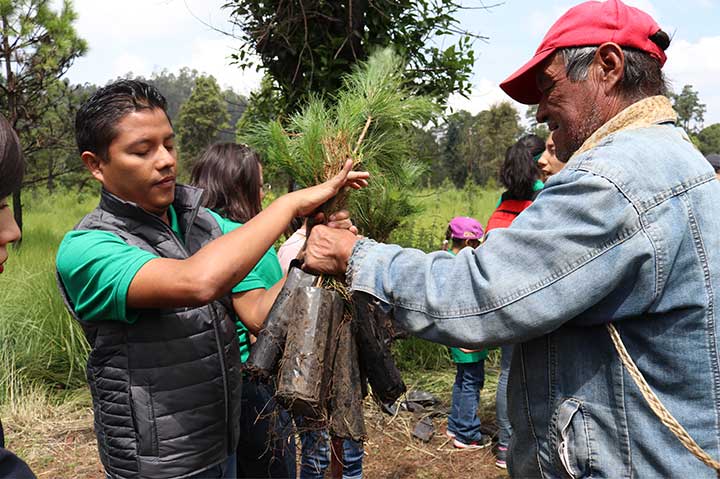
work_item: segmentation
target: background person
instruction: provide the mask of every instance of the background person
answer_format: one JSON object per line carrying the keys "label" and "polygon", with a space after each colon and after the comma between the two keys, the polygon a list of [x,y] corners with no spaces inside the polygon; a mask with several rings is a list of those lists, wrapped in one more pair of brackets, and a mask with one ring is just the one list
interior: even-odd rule
{"label": "background person", "polygon": [[176,184],[177,151],[164,97],[153,87],[138,80],[120,80],[98,90],[81,106],[76,117],[76,135],[81,158],[91,175],[102,184],[100,204],[64,237],[57,254],[58,286],[70,312],[82,326],[91,347],[87,367],[100,457],[107,475],[114,478],[218,478],[235,477],[240,411],[241,376],[235,314],[243,314],[242,301],[230,292],[249,273],[294,217],[307,215],[345,186],[362,187],[368,174],[351,172],[352,162],[348,161],[342,171],[327,183],[284,195],[238,229],[224,235],[215,216],[200,205],[201,190]]}
{"label": "background person", "polygon": [[720,180],[720,154],[709,154],[705,157],[714,169],[716,177],[716,178]]}
{"label": "background person", "polygon": [[536,163],[542,172],[542,181],[545,182],[550,177],[562,170],[565,164],[558,159],[556,155],[555,146],[553,139],[553,132],[550,132],[545,143],[545,149]]}
{"label": "background person", "polygon": [[[526,135],[520,139],[506,151],[505,157],[499,172],[500,182],[507,189],[501,196],[500,203],[489,219],[486,232],[488,236],[493,229],[509,227],[516,217],[533,202],[544,185],[538,179],[540,172],[538,168],[540,162],[536,163],[535,158],[546,156],[548,152],[541,138],[535,135]],[[507,406],[507,387],[513,349],[512,344],[501,345],[500,371],[496,392],[496,419],[498,427],[498,443],[496,453],[496,466],[503,469],[507,469],[507,453],[512,431]]]}
{"label": "background person", "polygon": [[[310,233],[304,261],[308,268],[327,273],[345,272],[354,294],[371,294],[391,309],[401,326],[421,337],[449,345],[472,348],[515,343],[508,388],[509,410],[513,431],[507,468],[514,477],[677,477],[715,478],[720,467],[720,426],[718,345],[717,299],[720,288],[720,228],[715,206],[720,203],[720,187],[711,168],[677,124],[662,71],[670,39],[650,16],[617,0],[585,2],[569,10],[551,27],[532,59],[500,85],[515,100],[530,104],[539,103],[537,120],[549,124],[559,159],[568,165],[551,179],[538,197],[508,228],[491,231],[482,248],[463,250],[455,257],[385,245],[319,226]],[[652,394],[667,408],[663,413],[653,409]],[[463,285],[450,296],[442,294],[448,284]],[[692,440],[678,432],[682,426]]]}
{"label": "background person", "polygon": [[[450,347],[451,357],[456,366],[456,375],[452,391],[451,406],[446,433],[453,441],[453,447],[460,449],[482,449],[492,444],[490,436],[481,434],[481,423],[478,413],[481,389],[483,388],[485,375],[484,362],[488,355],[488,349],[478,350]],[[447,228],[446,239],[450,246],[447,252],[454,256],[463,249],[469,247],[474,249],[478,247],[483,236],[483,230],[481,224],[473,218],[467,217],[456,217],[451,220]]]}
{"label": "background person", "polygon": [[[264,179],[259,155],[247,146],[233,143],[218,143],[209,147],[192,167],[191,185],[203,189],[203,205],[214,216],[224,235],[238,228],[261,212],[264,195]],[[274,385],[254,381],[243,374],[242,399],[239,442],[237,449],[237,478],[287,478],[296,476],[295,445],[290,414],[274,401]],[[272,245],[247,276],[231,290],[238,315],[236,323],[241,363],[246,362],[251,346],[249,327],[256,336],[268,312],[267,304],[273,305],[277,289],[270,290],[285,279]]]}
{"label": "background person", "polygon": [[[13,213],[9,203],[9,199],[12,193],[21,187],[24,171],[24,165],[21,148],[17,136],[8,121],[0,114],[0,274],[4,271],[5,263],[8,258],[8,245],[20,239],[20,231],[14,219]],[[0,421],[0,478],[19,479],[36,478],[25,462],[5,448],[5,440],[3,428]]]}

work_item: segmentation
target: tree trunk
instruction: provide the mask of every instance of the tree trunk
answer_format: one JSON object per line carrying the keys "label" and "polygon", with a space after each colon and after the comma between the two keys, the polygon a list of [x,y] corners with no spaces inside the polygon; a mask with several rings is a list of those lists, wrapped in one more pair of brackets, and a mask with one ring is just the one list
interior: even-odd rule
{"label": "tree trunk", "polygon": [[48,162],[47,179],[47,183],[46,183],[48,191],[51,195],[54,191],[55,185],[54,161],[54,160],[49,158]]}
{"label": "tree trunk", "polygon": [[[21,232],[23,227],[22,212],[21,194],[21,190],[19,188],[12,194],[13,202],[13,215],[16,222]],[[16,243],[15,241],[15,247],[19,248],[22,240],[22,236]]]}

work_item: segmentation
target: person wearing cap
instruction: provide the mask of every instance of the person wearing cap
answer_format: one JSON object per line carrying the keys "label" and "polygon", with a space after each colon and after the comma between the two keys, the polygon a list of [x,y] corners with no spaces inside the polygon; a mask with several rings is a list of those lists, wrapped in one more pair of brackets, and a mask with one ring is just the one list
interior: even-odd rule
{"label": "person wearing cap", "polygon": [[[450,347],[450,353],[457,370],[452,392],[451,409],[446,430],[446,434],[453,442],[454,447],[460,449],[482,449],[492,444],[490,436],[481,434],[481,422],[477,413],[479,404],[480,392],[484,385],[485,372],[484,367],[484,362],[488,355],[488,349],[471,349]],[[483,236],[483,227],[476,219],[469,217],[455,217],[449,223],[444,244],[451,247],[446,251],[455,257],[463,248],[477,248]]]}
{"label": "person wearing cap", "polygon": [[[533,58],[500,86],[518,102],[538,104],[537,120],[550,126],[559,160],[568,162],[563,170],[549,178],[536,200],[507,228],[491,232],[481,248],[463,250],[455,257],[385,245],[321,227],[314,229],[308,241],[304,264],[318,272],[345,273],[352,292],[378,297],[402,327],[420,337],[456,347],[476,348],[515,343],[508,388],[509,411],[513,432],[507,465],[513,477],[716,477],[720,455],[720,306],[720,227],[715,206],[720,203],[720,187],[712,169],[676,124],[676,116],[667,97],[662,68],[670,39],[650,16],[617,0],[585,2],[570,9],[549,30]],[[443,294],[454,284],[453,295]]]}
{"label": "person wearing cap", "polygon": [[720,154],[708,154],[706,157],[707,160],[713,168],[715,172],[715,175],[718,180],[720,180]]}

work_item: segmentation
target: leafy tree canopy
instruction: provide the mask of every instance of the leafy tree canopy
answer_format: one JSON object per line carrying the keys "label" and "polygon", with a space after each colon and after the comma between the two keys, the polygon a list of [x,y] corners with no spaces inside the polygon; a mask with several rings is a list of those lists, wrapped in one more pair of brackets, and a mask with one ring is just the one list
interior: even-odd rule
{"label": "leafy tree canopy", "polygon": [[[240,67],[265,67],[270,77],[260,94],[254,99],[275,102],[264,106],[266,111],[276,107],[275,113],[289,115],[298,110],[311,92],[321,94],[333,94],[341,88],[343,76],[350,72],[351,66],[359,60],[365,60],[374,49],[393,45],[406,60],[405,79],[421,94],[431,96],[443,102],[451,92],[468,93],[471,87],[470,78],[474,62],[473,41],[481,36],[460,29],[455,15],[465,7],[459,0],[350,0],[330,2],[325,0],[232,0],[225,5],[231,12],[231,21],[238,27],[241,44],[234,58]],[[438,36],[453,36],[454,42],[442,49],[431,41]],[[260,63],[255,66],[248,52],[258,53]]]}
{"label": "leafy tree canopy", "polygon": [[699,147],[702,153],[706,155],[711,153],[720,154],[720,123],[716,123],[705,128],[698,133],[697,138],[699,142]]}
{"label": "leafy tree canopy", "polygon": [[673,106],[678,115],[678,123],[689,133],[697,133],[702,127],[704,120],[704,115],[706,111],[706,105],[700,102],[699,96],[697,91],[693,89],[692,85],[685,85],[680,94],[672,94],[671,98],[673,102]]}
{"label": "leafy tree canopy", "polygon": [[[485,184],[496,176],[506,151],[523,132],[518,113],[509,102],[501,102],[475,115],[463,110],[448,116],[441,135],[441,147],[442,155],[439,167],[456,186],[461,187],[468,181],[481,185]],[[433,182],[442,181],[444,176],[433,177]]]}
{"label": "leafy tree canopy", "polygon": [[[59,12],[53,11],[51,0],[0,0],[0,108],[21,139],[29,172],[34,173],[38,166],[38,156],[40,152],[58,147],[67,136],[57,132],[58,128],[72,128],[72,122],[57,121],[59,103],[63,102],[72,91],[60,79],[76,59],[87,51],[86,42],[78,37],[73,26],[76,16],[70,0],[64,0]],[[22,229],[22,207],[20,190],[13,195],[14,217]],[[41,135],[42,130],[48,134]]]}
{"label": "leafy tree canopy", "polygon": [[212,143],[220,131],[227,129],[230,116],[220,88],[214,77],[210,76],[201,76],[196,79],[195,86],[189,98],[182,106],[180,110],[176,131],[179,137],[180,152],[182,156],[182,163],[187,170],[200,155],[204,149]]}

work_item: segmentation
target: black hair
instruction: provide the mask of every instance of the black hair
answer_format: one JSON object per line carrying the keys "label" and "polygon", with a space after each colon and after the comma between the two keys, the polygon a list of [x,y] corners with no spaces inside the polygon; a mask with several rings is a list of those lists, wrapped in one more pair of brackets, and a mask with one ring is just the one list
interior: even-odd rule
{"label": "black hair", "polygon": [[14,130],[4,116],[0,115],[0,199],[7,197],[20,188],[25,170],[22,152],[18,138]]}
{"label": "black hair", "polygon": [[203,205],[236,222],[245,223],[261,211],[260,158],[256,152],[246,145],[241,145],[233,143],[216,143],[209,147],[195,164],[191,174],[191,184],[204,189]]}
{"label": "black hair", "polygon": [[153,86],[138,80],[127,80],[123,79],[114,82],[98,90],[81,106],[76,115],[75,122],[75,128],[76,140],[80,153],[87,151],[94,153],[104,160],[108,160],[107,154],[110,145],[117,135],[116,124],[126,115],[136,111],[159,108],[167,115],[167,105],[166,100],[160,92]]}
{"label": "black hair", "polygon": [[499,175],[500,181],[507,190],[511,198],[518,199],[532,199],[534,193],[533,188],[536,181],[539,177],[539,170],[534,159],[535,156],[542,154],[545,149],[545,142],[538,135],[530,134],[522,137],[513,145],[507,149],[504,160],[500,168]]}

